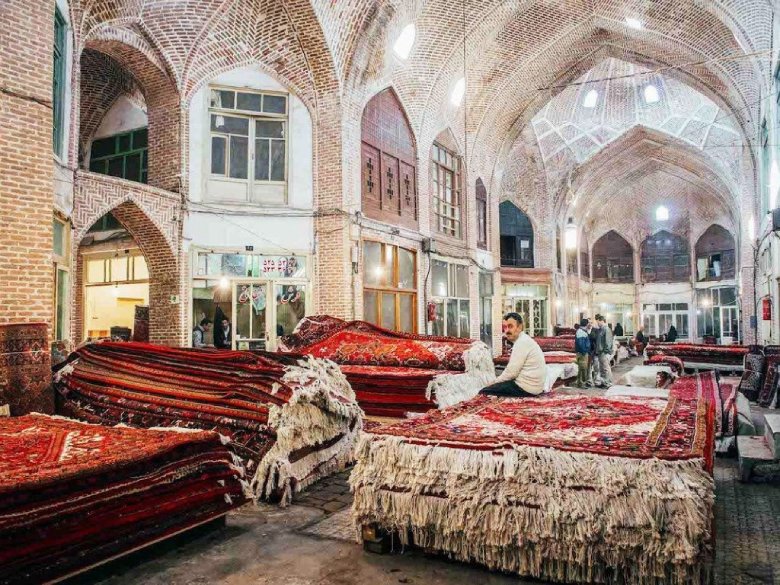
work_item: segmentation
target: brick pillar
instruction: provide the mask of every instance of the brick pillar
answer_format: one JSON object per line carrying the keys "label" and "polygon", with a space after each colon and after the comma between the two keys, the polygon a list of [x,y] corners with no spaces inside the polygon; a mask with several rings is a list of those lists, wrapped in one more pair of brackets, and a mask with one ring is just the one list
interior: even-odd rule
{"label": "brick pillar", "polygon": [[[0,234],[0,298],[2,302],[0,325],[40,323],[46,324],[37,328],[35,358],[48,361],[48,346],[53,315],[53,290],[52,238],[54,171],[52,137],[52,95],[54,3],[23,0],[3,0],[0,4],[0,145],[0,216],[4,222]],[[52,412],[53,396],[47,383],[45,388],[28,387],[29,376],[23,371],[27,366],[23,360],[8,360],[0,373],[0,402],[4,402],[4,385],[11,394],[11,410],[15,414],[36,410]],[[14,353],[12,347],[0,347],[0,354]]]}

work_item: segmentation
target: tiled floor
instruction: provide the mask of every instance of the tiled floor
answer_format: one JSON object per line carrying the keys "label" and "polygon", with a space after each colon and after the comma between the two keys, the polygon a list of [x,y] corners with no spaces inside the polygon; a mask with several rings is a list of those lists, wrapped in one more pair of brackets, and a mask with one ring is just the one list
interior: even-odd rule
{"label": "tiled floor", "polygon": [[[167,551],[151,551],[138,560],[114,566],[108,573],[89,579],[112,584],[146,583],[153,585],[184,584],[333,585],[395,585],[400,583],[422,585],[531,585],[528,581],[439,558],[432,558],[415,551],[408,551],[401,555],[376,555],[364,552],[355,539],[357,533],[349,512],[350,498],[346,472],[317,483],[296,499],[296,504],[284,510],[264,504],[258,507],[246,506],[230,515],[225,528],[198,537]],[[716,534],[715,585],[780,585],[780,486],[767,482],[742,485],[738,480],[736,460],[719,458],[716,462]],[[615,380],[619,383],[622,375],[640,360],[634,359],[615,368]],[[753,419],[760,420],[761,410],[756,408]],[[598,394],[604,390],[590,389],[588,393]]]}

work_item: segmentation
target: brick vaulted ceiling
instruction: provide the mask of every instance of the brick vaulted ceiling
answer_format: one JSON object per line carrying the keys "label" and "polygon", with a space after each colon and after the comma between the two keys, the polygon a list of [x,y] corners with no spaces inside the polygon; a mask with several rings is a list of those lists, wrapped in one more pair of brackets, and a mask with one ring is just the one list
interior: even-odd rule
{"label": "brick vaulted ceiling", "polygon": [[[536,188],[543,183],[558,191],[574,169],[629,127],[628,118],[698,149],[739,195],[755,197],[756,130],[770,77],[768,52],[771,47],[772,8],[769,0],[430,0],[70,0],[78,48],[87,46],[90,38],[123,35],[137,39],[138,48],[170,78],[184,100],[209,77],[238,65],[256,61],[296,92],[317,116],[324,102],[330,110],[326,119],[358,127],[363,105],[380,90],[392,85],[408,113],[421,157],[442,130],[449,127],[467,151],[471,178],[483,177],[490,193],[499,193],[506,182],[504,175],[522,176],[512,165],[525,165]],[[639,80],[656,79],[662,96],[664,116],[647,116],[631,107],[630,81],[603,85],[602,89],[627,103],[627,109],[604,111],[583,114],[576,105],[582,90],[565,87],[572,82],[611,76],[617,73]],[[397,59],[390,48],[400,30],[411,21],[417,26],[416,41],[408,60]],[[466,98],[459,108],[449,103],[450,90],[465,71],[467,82]],[[356,131],[344,128],[342,149],[348,150]],[[745,147],[716,152],[715,144]],[[627,17],[641,21],[641,28],[628,27]],[[561,163],[554,176],[547,171],[553,161]]]}

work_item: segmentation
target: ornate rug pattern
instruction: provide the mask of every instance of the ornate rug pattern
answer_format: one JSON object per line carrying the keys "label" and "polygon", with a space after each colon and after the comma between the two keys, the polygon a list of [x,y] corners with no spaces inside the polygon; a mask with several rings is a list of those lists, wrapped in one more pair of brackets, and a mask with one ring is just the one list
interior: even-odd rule
{"label": "ornate rug pattern", "polygon": [[294,492],[322,476],[342,467],[351,459],[354,440],[361,427],[362,415],[349,384],[333,362],[288,355],[171,348],[147,344],[103,342],[84,346],[69,357],[68,363],[58,370],[57,387],[62,397],[60,412],[90,422],[108,424],[122,423],[138,427],[181,427],[217,431],[231,439],[231,448],[254,474],[251,485],[255,497],[280,497],[286,504]]}
{"label": "ornate rug pattern", "polygon": [[51,359],[47,336],[48,326],[42,322],[30,324],[12,324],[0,325],[0,405],[8,404],[12,415],[16,416],[34,411],[46,413],[54,413],[54,393],[51,387]]}
{"label": "ornate rug pattern", "polygon": [[748,346],[733,345],[723,346],[704,344],[666,343],[649,344],[645,350],[647,357],[651,358],[656,355],[675,356],[686,362],[734,366],[742,366],[745,357],[749,350]]}
{"label": "ornate rug pattern", "polygon": [[230,509],[244,503],[243,471],[216,433],[134,429],[126,427],[104,427],[46,415],[33,414],[24,416],[0,419],[0,583],[40,582],[58,577],[224,514]]}

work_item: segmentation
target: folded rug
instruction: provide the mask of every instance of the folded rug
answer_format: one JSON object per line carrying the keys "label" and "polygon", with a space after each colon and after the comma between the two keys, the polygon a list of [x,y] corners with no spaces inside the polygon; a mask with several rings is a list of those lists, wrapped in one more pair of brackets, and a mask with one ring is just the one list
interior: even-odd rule
{"label": "folded rug", "polygon": [[242,466],[223,444],[228,440],[212,432],[178,432],[92,425],[60,417],[33,414],[24,416],[0,419],[0,583],[34,583],[62,577],[209,521],[244,503]]}
{"label": "folded rug", "polygon": [[299,356],[259,353],[171,348],[139,343],[105,343],[85,345],[71,356],[68,364],[57,372],[57,387],[63,398],[61,408],[63,413],[91,422],[109,424],[124,423],[139,427],[180,427],[213,430],[231,438],[231,448],[245,463],[252,477],[249,487],[254,498],[280,498],[283,504],[289,503],[293,493],[327,474],[343,468],[353,457],[353,444],[362,426],[362,413],[346,378],[332,362]]}
{"label": "folded rug", "polygon": [[723,346],[704,344],[672,343],[656,343],[647,346],[645,352],[648,358],[659,354],[678,357],[686,363],[722,365],[742,368],[744,357],[748,352],[748,346],[732,345]]}
{"label": "folded rug", "polygon": [[758,346],[751,346],[749,353],[745,355],[744,362],[744,371],[739,384],[739,392],[750,400],[757,400],[761,391],[767,367],[767,359],[762,349]]}
{"label": "folded rug", "polygon": [[357,452],[357,462],[350,479],[354,493],[353,513],[357,526],[374,525],[398,535],[401,544],[414,544],[456,559],[535,578],[562,582],[667,584],[700,583],[708,574],[711,551],[714,493],[712,473],[715,407],[709,400],[673,397],[667,399],[549,395],[540,398],[508,399],[480,396],[445,410],[430,412],[414,419],[363,433]]}

